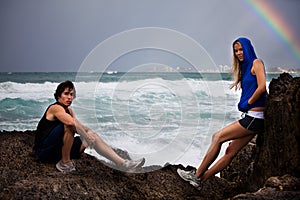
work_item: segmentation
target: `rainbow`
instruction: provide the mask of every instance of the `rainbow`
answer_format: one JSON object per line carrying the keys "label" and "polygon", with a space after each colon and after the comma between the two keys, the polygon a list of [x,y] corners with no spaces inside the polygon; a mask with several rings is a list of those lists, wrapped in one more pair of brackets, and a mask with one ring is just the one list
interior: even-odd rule
{"label": "rainbow", "polygon": [[260,16],[267,25],[269,27],[273,30],[280,39],[290,50],[293,56],[299,64],[300,62],[300,43],[298,39],[294,33],[293,30],[279,13],[269,1],[259,0],[246,0],[246,2],[254,11],[256,13]]}

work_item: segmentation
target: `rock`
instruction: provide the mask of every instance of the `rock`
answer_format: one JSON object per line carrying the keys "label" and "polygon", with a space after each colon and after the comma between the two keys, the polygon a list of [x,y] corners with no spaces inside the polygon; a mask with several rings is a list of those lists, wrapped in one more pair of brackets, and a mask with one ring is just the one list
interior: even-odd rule
{"label": "rock", "polygon": [[[32,147],[34,140],[34,131],[19,132],[15,131],[9,132],[3,130],[0,134],[0,199],[60,199],[64,198],[73,199],[201,199],[222,199],[231,197],[238,194],[238,185],[217,177],[214,177],[206,183],[202,191],[197,190],[178,176],[176,170],[180,168],[184,169],[183,165],[147,166],[133,173],[119,171],[110,167],[109,164],[99,160],[87,154],[83,154],[79,160],[75,160],[76,167],[76,171],[65,174],[57,171],[55,167],[55,163],[37,163],[31,153]],[[116,150],[123,156],[129,156],[123,150]],[[193,169],[189,165],[186,169]]]}
{"label": "rock", "polygon": [[286,174],[290,174],[299,177],[300,175],[300,103],[300,78],[292,78],[292,76],[286,73],[282,73],[278,79],[273,79],[270,83],[269,89],[270,93],[267,99],[267,104],[265,112],[265,133],[258,135],[257,147],[255,164],[252,178],[257,185],[262,185],[268,177],[275,176],[281,176]]}
{"label": "rock", "polygon": [[[298,181],[300,176],[300,89],[300,78],[294,78],[286,73],[282,73],[278,79],[271,80],[269,87],[269,93],[266,104],[265,117],[265,129],[264,133],[259,133],[256,139],[242,149],[227,168],[221,172],[221,177],[239,184],[242,191],[247,192],[255,192],[245,195],[250,198],[247,198],[242,194],[235,199],[267,198],[282,199],[278,194],[289,193],[285,191],[286,186],[283,186],[281,181],[278,177],[288,174]],[[284,190],[284,192],[276,194],[279,191]],[[287,185],[293,185],[291,182]],[[298,185],[296,190],[299,191]],[[272,194],[275,189],[276,193]],[[256,197],[260,194],[260,198]]]}
{"label": "rock", "polygon": [[238,200],[242,199],[243,200],[252,199],[263,200],[268,199],[272,200],[274,199],[279,200],[294,199],[292,200],[300,199],[300,178],[297,178],[292,176],[288,174],[285,175],[280,177],[272,177],[268,178],[264,185],[264,187],[255,192],[251,193],[240,194],[232,198],[234,200]]}
{"label": "rock", "polygon": [[265,184],[265,187],[270,187],[277,188],[281,190],[283,190],[283,187],[281,181],[277,178],[279,177],[272,177],[268,178]]}

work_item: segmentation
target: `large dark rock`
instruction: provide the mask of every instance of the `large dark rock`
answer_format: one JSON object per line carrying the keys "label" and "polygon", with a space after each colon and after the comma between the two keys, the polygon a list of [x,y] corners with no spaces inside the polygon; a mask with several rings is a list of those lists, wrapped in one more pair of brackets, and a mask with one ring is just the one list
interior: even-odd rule
{"label": "large dark rock", "polygon": [[300,198],[300,179],[296,177],[294,177],[290,175],[283,175],[285,176],[276,177],[272,177],[268,178],[264,185],[265,186],[261,188],[255,192],[236,195],[236,196],[231,199],[236,200],[247,200],[245,199],[253,200],[251,199],[260,200],[264,200],[268,199],[273,200],[288,200],[286,199],[295,200],[299,200]]}
{"label": "large dark rock", "polygon": [[[248,145],[236,156],[231,164],[221,173],[221,177],[239,184],[242,191],[255,191],[262,187],[264,188],[259,194],[271,195],[266,193],[268,185],[265,182],[272,176],[274,181],[278,177],[283,176],[287,178],[288,174],[294,177],[297,184],[293,187],[283,187],[281,190],[293,190],[292,195],[299,194],[300,173],[300,78],[293,78],[290,74],[282,73],[279,78],[271,80],[269,87],[269,93],[266,104],[265,117],[265,129],[264,133],[259,133],[255,139]],[[276,189],[272,188],[271,191],[279,191],[278,186]],[[240,196],[241,198],[246,199],[246,196]],[[285,199],[278,196],[277,196],[278,199]],[[285,194],[282,192],[277,194]],[[250,194],[248,199],[251,199]],[[258,193],[255,193],[256,197]]]}
{"label": "large dark rock", "polygon": [[288,173],[296,176],[300,176],[300,78],[293,78],[290,74],[284,73],[277,79],[272,80],[269,86],[270,93],[267,99],[267,106],[265,112],[266,121],[265,124],[265,134],[261,135],[259,138],[256,167],[254,173],[260,173],[262,183],[267,178],[271,176],[279,176]]}
{"label": "large dark rock", "polygon": [[[208,181],[202,191],[197,190],[178,176],[176,170],[184,167],[181,165],[168,165],[162,168],[161,166],[147,166],[133,173],[119,171],[110,167],[105,161],[100,161],[89,155],[85,154],[78,160],[76,160],[76,171],[66,174],[57,171],[54,163],[47,164],[36,162],[30,154],[34,140],[34,131],[17,132],[15,131],[10,132],[2,131],[0,135],[0,199],[60,199],[64,198],[73,199],[201,199],[222,199],[231,197],[239,193],[237,184],[228,182],[227,180],[215,177]],[[129,156],[120,150],[116,151],[124,156]],[[187,167],[189,170],[193,167]]]}

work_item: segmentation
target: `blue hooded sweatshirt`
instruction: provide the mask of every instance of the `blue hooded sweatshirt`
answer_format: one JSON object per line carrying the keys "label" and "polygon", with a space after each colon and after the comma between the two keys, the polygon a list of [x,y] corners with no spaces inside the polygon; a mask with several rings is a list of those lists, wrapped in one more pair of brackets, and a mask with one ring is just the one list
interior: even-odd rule
{"label": "blue hooded sweatshirt", "polygon": [[266,96],[266,92],[265,92],[261,95],[259,99],[252,104],[248,104],[248,101],[258,87],[257,82],[256,76],[251,73],[251,69],[253,65],[253,61],[257,58],[253,47],[250,41],[246,38],[238,38],[237,41],[239,41],[242,46],[244,61],[240,62],[242,70],[242,77],[241,84],[242,92],[238,106],[238,109],[243,112],[246,112],[252,108],[257,107],[264,107],[265,105]]}

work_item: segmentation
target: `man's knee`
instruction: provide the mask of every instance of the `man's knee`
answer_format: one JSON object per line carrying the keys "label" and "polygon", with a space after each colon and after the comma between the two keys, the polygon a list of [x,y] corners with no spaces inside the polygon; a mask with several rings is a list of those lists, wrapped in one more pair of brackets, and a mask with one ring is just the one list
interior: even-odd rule
{"label": "man's knee", "polygon": [[74,136],[75,132],[74,128],[73,128],[70,126],[64,125],[64,132],[65,134],[69,134]]}
{"label": "man's knee", "polygon": [[87,147],[83,142],[80,148],[80,153],[83,153],[84,151]]}

